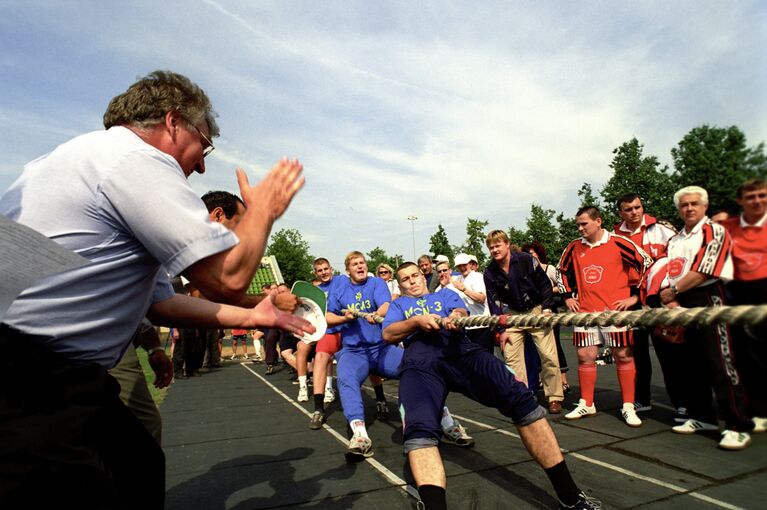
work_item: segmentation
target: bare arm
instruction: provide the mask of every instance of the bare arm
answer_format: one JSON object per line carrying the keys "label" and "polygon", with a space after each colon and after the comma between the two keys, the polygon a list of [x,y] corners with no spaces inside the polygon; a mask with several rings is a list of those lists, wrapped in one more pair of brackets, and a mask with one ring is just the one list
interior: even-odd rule
{"label": "bare arm", "polygon": [[251,187],[243,169],[237,169],[237,178],[242,199],[247,209],[240,222],[234,230],[240,242],[230,249],[207,257],[197,262],[185,270],[184,274],[203,294],[211,299],[228,303],[239,303],[243,298],[260,263],[273,222],[283,214],[296,194],[304,184],[304,179],[301,175],[302,165],[297,161],[284,158],[255,186]]}
{"label": "bare arm", "polygon": [[154,324],[178,327],[227,328],[236,327],[246,329],[251,329],[261,327],[270,327],[283,329],[292,333],[298,333],[302,331],[313,333],[315,328],[308,322],[276,308],[270,299],[263,300],[254,308],[245,308],[213,302],[188,296],[177,295],[167,300],[158,302],[151,306],[147,315]]}

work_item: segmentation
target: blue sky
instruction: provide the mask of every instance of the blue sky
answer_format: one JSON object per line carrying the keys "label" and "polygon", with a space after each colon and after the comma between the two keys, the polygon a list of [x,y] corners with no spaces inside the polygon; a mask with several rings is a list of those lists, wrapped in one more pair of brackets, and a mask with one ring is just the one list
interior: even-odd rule
{"label": "blue sky", "polygon": [[767,139],[767,5],[763,2],[347,2],[145,1],[4,1],[0,6],[0,151],[0,192],[6,189],[28,162],[77,134],[101,128],[101,117],[110,98],[153,69],[170,69],[187,75],[208,91],[218,113],[221,133],[205,174],[192,176],[192,186],[201,194],[214,188],[237,192],[234,169],[241,165],[255,181],[282,156],[298,157],[304,164],[307,184],[275,228],[297,228],[311,245],[312,255],[328,257],[337,269],[350,249],[368,251],[377,246],[409,258],[413,255],[410,215],[414,215],[416,252],[427,252],[429,239],[441,222],[453,244],[463,243],[467,216],[490,221],[489,228],[523,227],[532,202],[561,211],[573,212],[581,183],[588,180],[597,191],[609,179],[612,150],[635,135],[646,150],[670,165],[670,150],[691,128],[703,124],[741,127],[752,146]]}

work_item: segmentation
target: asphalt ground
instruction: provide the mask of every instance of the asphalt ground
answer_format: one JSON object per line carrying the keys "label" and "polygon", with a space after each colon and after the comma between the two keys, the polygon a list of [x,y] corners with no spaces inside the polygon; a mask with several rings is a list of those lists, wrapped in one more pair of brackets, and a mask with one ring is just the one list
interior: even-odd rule
{"label": "asphalt ground", "polygon": [[[322,430],[307,429],[313,402],[297,404],[298,386],[292,383],[287,368],[267,377],[264,364],[227,361],[222,368],[207,372],[201,377],[174,382],[161,408],[164,424],[164,447],[167,458],[167,506],[168,510],[300,508],[343,509],[415,509],[415,489],[401,446],[401,424],[396,409],[397,381],[386,381],[385,386],[391,412],[389,421],[377,421],[372,389],[364,388],[368,431],[373,442],[375,455],[362,463],[348,464],[345,459],[347,428],[338,400],[329,406],[328,422]],[[596,399],[598,415],[571,422],[560,416],[549,417],[576,483],[587,493],[602,500],[606,508],[679,509],[767,509],[767,434],[753,434],[751,447],[735,453],[717,449],[718,433],[684,436],[671,433],[673,412],[662,384],[662,376],[653,353],[653,410],[639,414],[644,424],[638,429],[627,427],[619,417],[620,397],[614,365],[599,366]],[[530,459],[513,426],[501,415],[460,395],[450,394],[447,405],[477,441],[475,447],[469,449],[447,444],[440,447],[448,479],[448,506],[453,509],[500,509],[557,508],[553,491],[544,472]],[[578,400],[577,371],[571,369],[569,381],[574,390],[565,397],[565,410],[571,409]],[[564,346],[572,367],[577,361],[572,346]]]}

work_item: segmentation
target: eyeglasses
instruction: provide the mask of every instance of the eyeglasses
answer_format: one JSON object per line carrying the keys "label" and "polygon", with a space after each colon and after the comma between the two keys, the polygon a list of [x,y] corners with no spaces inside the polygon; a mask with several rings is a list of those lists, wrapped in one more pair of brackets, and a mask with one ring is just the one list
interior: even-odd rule
{"label": "eyeglasses", "polygon": [[391,274],[391,272],[387,270],[381,270],[377,273],[378,275]]}
{"label": "eyeglasses", "polygon": [[200,135],[203,140],[208,144],[203,147],[203,158],[207,157],[215,148],[211,140],[206,136],[204,134],[197,126],[192,124],[192,125],[197,131]]}
{"label": "eyeglasses", "polygon": [[439,274],[449,272],[452,270],[448,269],[442,269],[437,271]]}

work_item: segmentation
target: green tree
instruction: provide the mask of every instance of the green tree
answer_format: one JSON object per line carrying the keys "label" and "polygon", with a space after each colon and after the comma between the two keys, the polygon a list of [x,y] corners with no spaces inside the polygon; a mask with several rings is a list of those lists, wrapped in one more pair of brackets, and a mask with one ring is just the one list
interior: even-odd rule
{"label": "green tree", "polygon": [[[613,174],[600,193],[606,209],[615,214],[617,199],[625,193],[634,192],[640,196],[647,212],[659,218],[674,221],[677,215],[673,203],[673,194],[675,190],[675,186],[667,166],[662,166],[655,156],[643,156],[643,145],[635,138],[633,138],[612,151],[614,156],[609,166],[613,169]],[[611,222],[605,225],[609,228],[615,223]]]}
{"label": "green tree", "polygon": [[437,232],[430,237],[430,252],[435,256],[441,254],[447,256],[451,263],[453,262],[455,254],[452,247],[449,242],[446,232],[440,223],[438,226]]}
{"label": "green tree", "polygon": [[370,271],[375,273],[375,271],[379,264],[386,263],[392,266],[392,260],[381,247],[376,247],[366,254],[366,258],[369,270]]}
{"label": "green tree", "polygon": [[306,280],[310,281],[314,278],[312,265],[314,258],[309,252],[309,245],[302,237],[299,231],[292,229],[282,229],[271,236],[271,242],[267,248],[267,255],[274,256],[277,260],[283,277],[288,285],[292,285],[296,280]]}
{"label": "green tree", "polygon": [[522,246],[530,241],[527,231],[521,230],[514,227],[510,226],[508,230],[508,234],[510,243],[517,246],[521,248]]}
{"label": "green tree", "polygon": [[709,196],[709,214],[722,210],[736,212],[738,208],[735,199],[737,187],[747,179],[764,175],[767,170],[763,143],[751,148],[747,147],[745,134],[735,126],[721,128],[704,125],[692,129],[671,151],[675,169],[674,180],[677,188],[690,185],[697,185],[707,189]]}
{"label": "green tree", "polygon": [[555,211],[552,209],[545,209],[540,205],[533,203],[531,206],[531,210],[527,220],[527,234],[528,242],[535,240],[541,243],[546,249],[548,253],[553,253],[552,250],[556,251],[559,244],[559,232],[553,222]]}
{"label": "green tree", "polygon": [[564,250],[571,241],[580,237],[575,221],[574,214],[567,216],[563,213],[559,213],[556,217],[558,236],[558,241],[553,250],[554,251],[549,251],[549,263],[553,264],[557,264]]}
{"label": "green tree", "polygon": [[467,237],[463,245],[457,248],[456,251],[462,252],[476,256],[478,261],[480,270],[484,270],[487,260],[486,246],[485,242],[486,234],[484,230],[489,222],[471,218],[468,218],[466,227]]}

